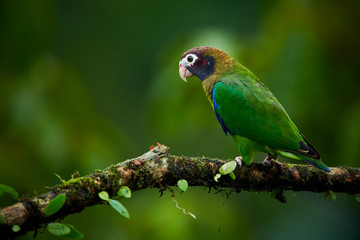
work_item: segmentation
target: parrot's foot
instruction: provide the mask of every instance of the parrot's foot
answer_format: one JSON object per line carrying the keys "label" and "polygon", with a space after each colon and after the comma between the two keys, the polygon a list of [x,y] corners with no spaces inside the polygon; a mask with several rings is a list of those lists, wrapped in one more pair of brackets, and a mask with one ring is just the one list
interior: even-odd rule
{"label": "parrot's foot", "polygon": [[237,162],[239,166],[240,169],[242,165],[242,161],[243,161],[241,156],[237,156],[235,159],[236,163]]}
{"label": "parrot's foot", "polygon": [[285,168],[283,167],[285,166],[281,163],[277,161],[271,156],[267,156],[264,160],[264,162],[263,160],[264,164],[266,164],[270,166],[273,164],[274,164],[280,168],[281,169]]}
{"label": "parrot's foot", "polygon": [[274,159],[270,156],[268,156],[264,159],[263,163],[267,165],[271,166],[274,161]]}

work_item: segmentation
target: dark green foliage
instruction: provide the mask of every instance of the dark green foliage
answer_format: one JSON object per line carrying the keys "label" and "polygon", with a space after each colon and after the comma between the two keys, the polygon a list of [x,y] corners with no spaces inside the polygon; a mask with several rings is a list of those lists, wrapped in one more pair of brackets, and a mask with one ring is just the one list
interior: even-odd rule
{"label": "dark green foliage", "polygon": [[[359,1],[231,1],[186,1],[154,1],[111,1],[101,4],[97,1],[9,1],[0,1],[0,182],[11,186],[24,195],[58,183],[52,173],[57,172],[66,180],[77,170],[83,175],[145,152],[149,146],[160,142],[172,147],[172,154],[190,156],[206,156],[232,160],[239,153],[231,139],[225,137],[197,81],[186,84],[178,77],[178,57],[187,49],[200,45],[209,45],[223,49],[257,74],[284,106],[294,122],[316,147],[329,167],[340,165],[359,167],[360,145],[360,83],[359,58],[360,54]],[[337,193],[337,201],[323,202],[321,194],[298,193],[296,197],[287,196],[288,204],[281,204],[264,194],[249,193],[231,194],[229,200],[222,194],[208,194],[208,188],[192,188],[177,198],[181,205],[197,214],[197,221],[181,214],[173,205],[167,192],[159,199],[158,189],[136,192],[130,200],[124,198],[120,200],[132,213],[130,222],[120,217],[109,208],[93,207],[64,219],[82,231],[89,240],[107,238],[118,239],[121,235],[125,239],[238,239],[287,239],[291,236],[300,239],[356,239],[358,235],[360,204],[350,196]],[[14,202],[4,195],[0,197],[1,207]],[[52,240],[61,238],[38,233],[38,238]],[[219,180],[233,181],[229,176],[222,176]],[[20,239],[33,239],[33,232]]]}

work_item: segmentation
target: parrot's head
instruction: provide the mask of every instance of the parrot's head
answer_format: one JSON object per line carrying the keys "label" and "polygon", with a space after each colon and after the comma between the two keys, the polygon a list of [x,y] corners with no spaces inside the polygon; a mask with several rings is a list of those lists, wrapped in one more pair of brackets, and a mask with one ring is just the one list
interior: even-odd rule
{"label": "parrot's head", "polygon": [[186,82],[186,77],[196,76],[202,81],[203,81],[218,71],[221,71],[225,69],[219,69],[224,67],[224,63],[232,62],[233,59],[227,55],[227,54],[220,50],[212,47],[206,47],[200,46],[202,47],[196,47],[189,50],[184,53],[181,57],[179,64],[179,73],[181,78]]}

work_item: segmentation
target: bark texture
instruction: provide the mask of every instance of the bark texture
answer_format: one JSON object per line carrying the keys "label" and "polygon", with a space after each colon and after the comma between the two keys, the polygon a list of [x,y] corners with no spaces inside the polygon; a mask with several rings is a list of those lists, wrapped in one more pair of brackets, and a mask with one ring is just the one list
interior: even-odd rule
{"label": "bark texture", "polygon": [[[237,192],[244,191],[264,191],[273,192],[278,200],[285,202],[283,191],[289,190],[296,191],[329,192],[329,191],[356,194],[360,193],[360,168],[336,167],[330,168],[332,173],[327,173],[305,164],[278,164],[266,165],[262,163],[254,163],[248,166],[237,167],[235,171],[236,180],[232,180],[229,176],[222,176],[217,183],[213,178],[218,172],[219,168],[228,161],[201,157],[171,156],[169,147],[160,144],[139,157],[125,161],[83,177],[77,177],[49,189],[44,194],[28,199],[24,199],[13,205],[2,208],[0,213],[1,217],[0,230],[1,239],[14,238],[30,231],[35,231],[44,227],[49,223],[57,221],[71,214],[81,212],[84,208],[94,205],[104,203],[97,194],[102,191],[106,191],[113,197],[122,186],[128,186],[132,192],[147,188],[156,188],[165,189],[176,184],[179,179],[186,179],[190,186],[201,186],[218,189],[231,189]],[[58,212],[51,216],[45,216],[45,210],[51,199],[62,193],[66,194],[66,203]],[[15,233],[11,230],[13,225],[17,225],[21,228],[20,232]]]}

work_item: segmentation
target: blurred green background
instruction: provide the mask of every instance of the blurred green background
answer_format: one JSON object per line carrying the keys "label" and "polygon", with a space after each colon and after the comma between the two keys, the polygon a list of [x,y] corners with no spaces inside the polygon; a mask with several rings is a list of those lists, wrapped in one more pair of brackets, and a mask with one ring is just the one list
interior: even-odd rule
{"label": "blurred green background", "polygon": [[[360,18],[358,1],[202,1],[133,0],[129,1],[113,1],[101,2],[94,1],[0,1],[0,183],[12,186],[22,194],[32,195],[44,187],[59,183],[54,172],[67,179],[78,169],[82,176],[117,162],[140,155],[157,142],[170,146],[173,154],[193,156],[201,155],[220,158],[235,158],[237,150],[231,138],[225,136],[204,94],[199,80],[195,78],[184,83],[178,75],[178,62],[182,53],[194,46],[207,45],[222,49],[251,70],[267,85],[282,103],[299,128],[321,154],[324,162],[331,166],[345,165],[359,168],[360,146],[360,37],[359,32]],[[160,199],[158,189],[150,189],[134,193],[132,198],[121,201],[130,212],[131,220],[124,219],[108,206],[91,207],[78,214],[67,217],[63,222],[72,224],[85,235],[85,239],[338,239],[357,239],[360,220],[360,203],[352,196],[337,194],[337,201],[323,201],[323,194],[303,193],[286,193],[288,203],[281,204],[266,193],[249,193],[231,194],[228,200],[225,194],[208,194],[208,189],[192,187],[181,196],[176,189],[176,198],[182,206],[197,216],[197,221],[179,211],[166,192]],[[46,233],[38,234],[38,239],[62,239]],[[0,207],[13,202],[4,195],[0,200]],[[32,239],[32,234],[28,234],[22,239]]]}

